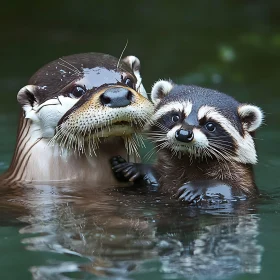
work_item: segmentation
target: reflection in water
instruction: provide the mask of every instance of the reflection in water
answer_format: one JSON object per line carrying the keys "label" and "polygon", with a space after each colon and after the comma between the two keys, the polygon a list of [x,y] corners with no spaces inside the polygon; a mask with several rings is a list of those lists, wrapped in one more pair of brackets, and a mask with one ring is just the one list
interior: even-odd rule
{"label": "reflection in water", "polygon": [[189,278],[210,279],[224,278],[239,273],[259,273],[261,269],[261,254],[263,250],[262,246],[257,244],[256,236],[258,235],[258,217],[249,214],[248,216],[232,217],[228,219],[223,219],[217,224],[205,226],[199,229],[198,233],[188,244],[184,244],[180,253],[176,252],[174,256],[165,256],[161,259],[162,263],[163,272],[187,275]]}
{"label": "reflection in water", "polygon": [[[132,279],[139,274],[146,278],[156,270],[167,278],[178,279],[184,277],[188,279],[224,278],[241,273],[259,273],[261,269],[262,246],[257,242],[259,217],[255,213],[254,207],[251,203],[246,201],[236,202],[232,205],[226,204],[210,208],[187,207],[175,201],[156,195],[139,194],[139,191],[117,190],[98,188],[83,187],[71,185],[58,185],[54,186],[44,185],[28,185],[21,189],[25,192],[12,197],[2,196],[1,200],[6,202],[7,208],[13,208],[19,218],[25,225],[20,230],[22,237],[22,242],[27,250],[40,251],[49,255],[43,265],[34,266],[30,268],[34,279],[64,279],[97,276],[106,276],[113,279]],[[151,261],[157,263],[151,269],[150,265]]]}

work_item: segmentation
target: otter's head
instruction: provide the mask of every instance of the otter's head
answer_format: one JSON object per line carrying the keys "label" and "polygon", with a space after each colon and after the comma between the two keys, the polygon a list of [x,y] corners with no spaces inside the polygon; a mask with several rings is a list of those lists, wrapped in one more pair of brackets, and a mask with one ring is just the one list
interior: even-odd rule
{"label": "otter's head", "polygon": [[30,119],[32,123],[37,125],[42,137],[69,149],[79,150],[80,152],[95,151],[101,138],[120,136],[127,140],[142,128],[147,118],[151,115],[153,107],[148,100],[140,75],[140,61],[134,56],[127,57],[120,61],[116,58],[107,54],[95,53],[85,53],[63,57],[44,66],[31,77],[29,84],[20,90],[17,98],[25,113],[25,118]]}
{"label": "otter's head", "polygon": [[149,128],[152,140],[157,144],[159,148],[168,149],[177,155],[188,154],[191,158],[202,159],[214,159],[230,161],[235,161],[247,164],[254,164],[258,161],[253,137],[254,133],[259,127],[263,120],[263,114],[260,108],[253,105],[240,103],[230,96],[214,90],[194,86],[176,85],[169,81],[157,81],[153,87],[151,95],[152,99],[156,106],[154,114]]}

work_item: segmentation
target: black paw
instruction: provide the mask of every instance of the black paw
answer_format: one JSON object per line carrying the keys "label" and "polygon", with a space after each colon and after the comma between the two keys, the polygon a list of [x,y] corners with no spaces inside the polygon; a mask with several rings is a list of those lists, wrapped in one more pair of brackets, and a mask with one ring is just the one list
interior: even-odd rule
{"label": "black paw", "polygon": [[135,163],[125,162],[127,161],[120,156],[116,156],[112,158],[111,158],[110,162],[112,167],[113,172],[117,180],[126,182],[131,181],[129,182],[134,182],[140,177],[140,173]]}

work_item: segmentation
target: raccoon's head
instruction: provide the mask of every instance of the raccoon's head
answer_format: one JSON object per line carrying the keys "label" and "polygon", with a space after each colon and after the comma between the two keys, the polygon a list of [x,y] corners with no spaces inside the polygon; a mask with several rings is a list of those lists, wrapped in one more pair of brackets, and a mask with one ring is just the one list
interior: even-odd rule
{"label": "raccoon's head", "polygon": [[151,94],[152,101],[155,103],[155,112],[149,125],[149,134],[151,139],[156,145],[158,149],[170,149],[174,155],[188,154],[192,158],[199,160],[208,159],[213,159],[231,161],[235,161],[247,164],[254,164],[258,161],[253,138],[254,132],[261,126],[263,119],[263,114],[260,108],[256,106],[248,104],[241,104],[232,97],[220,92],[213,90],[191,85],[176,85],[169,81],[160,80],[154,84]]}

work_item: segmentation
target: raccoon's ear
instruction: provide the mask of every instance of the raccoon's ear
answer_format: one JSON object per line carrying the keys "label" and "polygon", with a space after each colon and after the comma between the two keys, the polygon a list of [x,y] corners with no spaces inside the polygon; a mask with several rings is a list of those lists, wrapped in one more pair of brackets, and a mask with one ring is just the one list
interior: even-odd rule
{"label": "raccoon's ear", "polygon": [[158,80],[153,86],[151,92],[151,96],[152,102],[156,105],[160,102],[162,98],[169,94],[173,87],[173,83],[170,81],[162,80]]}
{"label": "raccoon's ear", "polygon": [[123,57],[122,61],[129,65],[129,66],[132,70],[137,79],[136,90],[141,94],[147,98],[147,94],[145,89],[142,83],[142,80],[140,72],[140,68],[141,66],[140,61],[137,57],[133,56],[128,56],[124,58]]}
{"label": "raccoon's ear", "polygon": [[244,129],[250,132],[252,132],[258,129],[261,125],[263,121],[264,117],[262,110],[258,107],[253,105],[247,104],[243,104],[238,108],[238,112],[240,117],[243,124]]}

